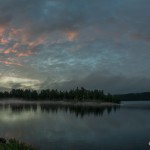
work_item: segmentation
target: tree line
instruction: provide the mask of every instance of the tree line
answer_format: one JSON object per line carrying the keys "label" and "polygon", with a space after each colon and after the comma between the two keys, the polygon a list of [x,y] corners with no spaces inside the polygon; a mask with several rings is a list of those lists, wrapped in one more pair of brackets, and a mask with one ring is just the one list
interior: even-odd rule
{"label": "tree line", "polygon": [[120,101],[118,98],[110,94],[104,94],[104,91],[102,90],[88,90],[82,87],[80,88],[76,87],[78,88],[67,91],[62,91],[55,89],[49,90],[51,89],[44,89],[39,91],[35,90],[27,89],[12,89],[12,90],[8,92],[9,91],[0,92],[0,99],[5,98],[16,98],[28,100],[45,100],[54,101],[52,100],[59,101],[61,100],[66,101],[78,101],[82,102],[83,101],[93,101],[106,102],[110,102],[119,103]]}
{"label": "tree line", "polygon": [[138,101],[145,100],[149,101],[150,99],[150,92],[144,92],[142,93],[132,93],[124,94],[116,95],[117,98],[123,101]]}

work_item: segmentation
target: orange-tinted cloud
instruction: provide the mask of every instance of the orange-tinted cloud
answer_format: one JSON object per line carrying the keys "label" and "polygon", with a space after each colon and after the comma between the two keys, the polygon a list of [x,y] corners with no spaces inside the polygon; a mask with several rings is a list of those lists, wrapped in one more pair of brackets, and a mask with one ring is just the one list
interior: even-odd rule
{"label": "orange-tinted cloud", "polygon": [[10,49],[8,49],[4,51],[4,54],[9,54],[11,52]]}
{"label": "orange-tinted cloud", "polygon": [[[22,29],[20,28],[16,29],[18,28],[12,28],[9,33],[9,38],[14,39],[16,39],[20,41],[22,45],[23,44],[25,45],[29,43],[27,34],[28,34],[26,30],[23,28]],[[18,38],[19,36],[19,40]]]}
{"label": "orange-tinted cloud", "polygon": [[17,53],[17,50],[11,49],[13,48],[8,48],[8,49],[4,51],[4,54]]}
{"label": "orange-tinted cloud", "polygon": [[8,61],[4,61],[0,60],[0,62],[5,64],[6,65],[13,65],[20,66],[24,66],[22,64],[13,62]]}
{"label": "orange-tinted cloud", "polygon": [[21,37],[22,35],[22,44],[27,44],[28,42],[28,38],[26,34],[24,33],[22,33]]}
{"label": "orange-tinted cloud", "polygon": [[13,46],[14,49],[18,48],[19,44],[20,43],[15,43]]}
{"label": "orange-tinted cloud", "polygon": [[150,42],[150,37],[137,33],[135,34],[133,34],[131,35],[132,39],[137,40],[143,40],[147,42]]}
{"label": "orange-tinted cloud", "polygon": [[41,36],[31,42],[28,43],[30,44],[28,44],[30,48],[34,48],[34,47],[43,43],[44,43],[47,37],[48,36]]}
{"label": "orange-tinted cloud", "polygon": [[1,44],[5,45],[6,44],[8,43],[8,40],[4,38],[1,38],[0,42],[1,40]]}
{"label": "orange-tinted cloud", "polygon": [[77,38],[78,34],[78,32],[74,31],[70,31],[66,33],[66,38],[67,36],[68,41],[72,42],[73,41]]}
{"label": "orange-tinted cloud", "polygon": [[0,27],[0,35],[1,37],[4,33],[6,29],[5,27],[1,26]]}
{"label": "orange-tinted cloud", "polygon": [[16,56],[21,57],[23,57],[28,56],[32,54],[31,50],[28,51],[23,53],[20,53],[16,54]]}
{"label": "orange-tinted cloud", "polygon": [[17,35],[21,32],[22,32],[22,29],[13,29],[15,28],[11,29],[11,30],[10,34]]}

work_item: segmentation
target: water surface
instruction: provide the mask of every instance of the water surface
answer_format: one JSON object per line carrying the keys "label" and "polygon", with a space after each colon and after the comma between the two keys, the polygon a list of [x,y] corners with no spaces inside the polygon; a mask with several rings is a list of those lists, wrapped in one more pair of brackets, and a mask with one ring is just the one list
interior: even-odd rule
{"label": "water surface", "polygon": [[150,140],[150,102],[141,102],[125,102],[119,107],[114,106],[93,107],[85,107],[81,106],[77,107],[72,106],[72,107],[53,106],[44,104],[43,105],[31,104],[33,105],[23,104],[0,104],[0,136],[5,137],[14,137],[21,140],[31,143],[37,146],[42,150],[108,150],[149,150],[150,148],[148,144]]}

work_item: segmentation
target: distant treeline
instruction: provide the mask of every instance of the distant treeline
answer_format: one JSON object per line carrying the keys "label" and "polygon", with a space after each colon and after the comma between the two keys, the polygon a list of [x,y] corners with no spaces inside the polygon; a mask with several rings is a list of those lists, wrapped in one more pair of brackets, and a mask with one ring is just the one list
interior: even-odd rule
{"label": "distant treeline", "polygon": [[131,100],[135,101],[146,100],[150,100],[150,92],[146,92],[142,93],[131,93],[127,94],[115,95],[116,97],[122,101],[131,101]]}
{"label": "distant treeline", "polygon": [[45,100],[54,101],[52,100],[59,101],[61,100],[66,101],[91,101],[108,102],[120,103],[119,99],[114,96],[110,94],[104,94],[103,90],[88,90],[82,87],[80,88],[78,88],[67,91],[60,91],[56,89],[57,90],[51,89],[53,90],[47,89],[39,91],[27,89],[12,89],[9,93],[8,91],[2,92],[0,92],[0,99],[7,98],[16,98],[28,100]]}

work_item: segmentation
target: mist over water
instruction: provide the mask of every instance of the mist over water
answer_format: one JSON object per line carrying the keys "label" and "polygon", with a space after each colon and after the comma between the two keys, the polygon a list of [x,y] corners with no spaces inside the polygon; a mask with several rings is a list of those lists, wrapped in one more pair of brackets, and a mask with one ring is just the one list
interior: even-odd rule
{"label": "mist over water", "polygon": [[120,107],[114,106],[113,107],[109,106],[94,107],[90,106],[63,106],[59,105],[37,104],[0,104],[0,136],[8,138],[13,137],[17,139],[25,141],[37,146],[42,150],[58,150],[56,149],[64,150],[68,149],[75,150],[77,149],[82,150],[121,150],[134,150],[132,149],[141,150],[150,148],[148,144],[150,140],[150,120],[148,119],[150,115],[150,102],[141,102],[140,105],[138,103],[127,103],[122,103]]}

